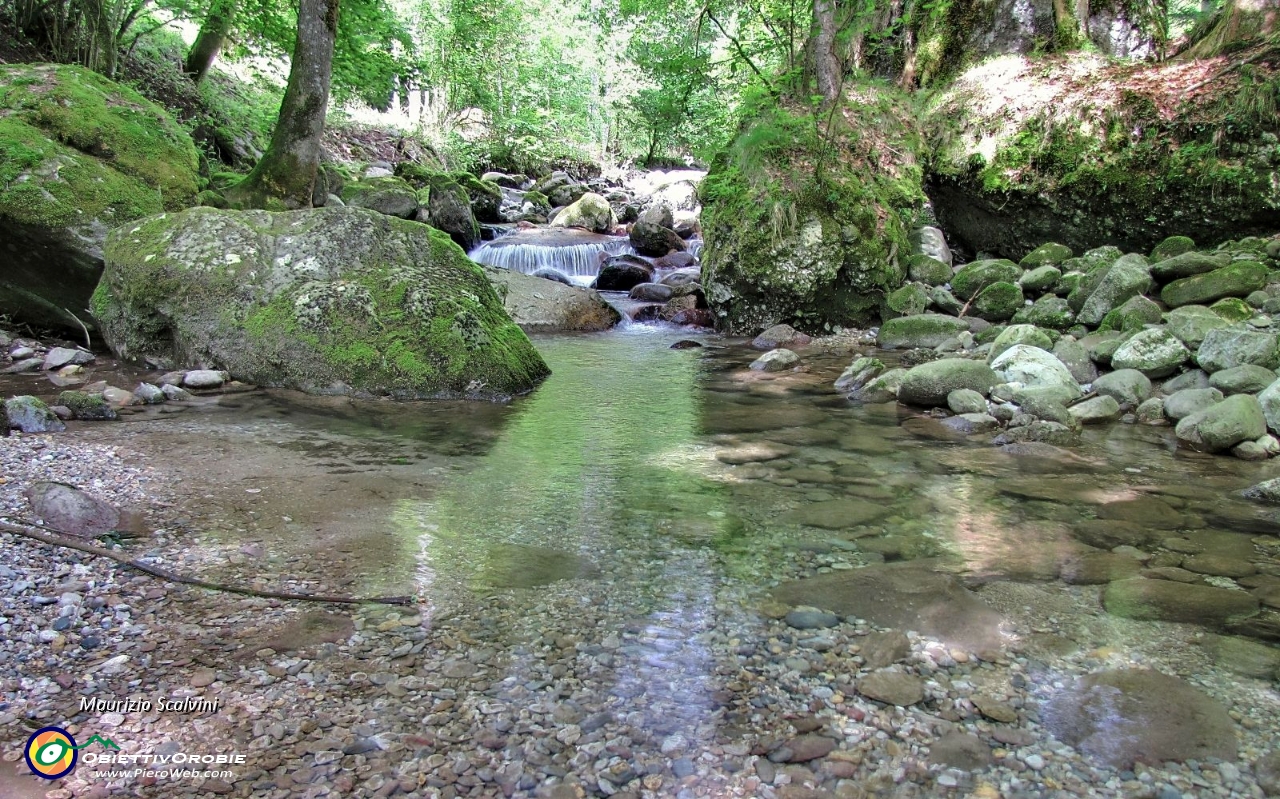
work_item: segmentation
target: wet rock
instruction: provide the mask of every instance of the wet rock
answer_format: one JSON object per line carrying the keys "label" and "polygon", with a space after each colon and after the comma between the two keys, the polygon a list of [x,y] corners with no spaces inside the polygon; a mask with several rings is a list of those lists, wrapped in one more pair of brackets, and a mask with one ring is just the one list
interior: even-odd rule
{"label": "wet rock", "polygon": [[227,372],[215,370],[190,370],[183,375],[182,382],[182,387],[197,389],[212,389],[219,388],[230,379]]}
{"label": "wet rock", "polygon": [[8,428],[28,433],[62,432],[67,428],[45,403],[32,395],[15,396],[5,401],[5,410],[8,421]]}
{"label": "wet rock", "polygon": [[851,391],[848,395],[848,399],[858,402],[869,403],[881,403],[895,400],[902,381],[908,370],[898,368],[886,371],[872,379],[862,388]]}
{"label": "wet rock", "polygon": [[991,748],[975,735],[956,731],[951,731],[932,743],[930,750],[929,762],[940,766],[957,768],[969,771],[975,771],[989,766],[992,761]]}
{"label": "wet rock", "polygon": [[1184,585],[1164,580],[1133,578],[1110,583],[1103,592],[1103,603],[1106,610],[1114,615],[1135,619],[1193,623],[1213,628],[1220,627],[1231,621],[1256,615],[1259,608],[1258,600],[1248,593],[1209,586]]}
{"label": "wet rock", "polygon": [[839,617],[833,613],[810,607],[797,607],[788,612],[784,618],[785,623],[791,627],[802,630],[830,628],[839,624]]}
{"label": "wet rock", "polygon": [[1175,392],[1167,397],[1164,402],[1164,412],[1167,417],[1174,420],[1180,420],[1219,403],[1224,399],[1223,394],[1217,388],[1204,388],[1202,389],[1185,389]]}
{"label": "wet rock", "polygon": [[874,358],[860,357],[852,362],[835,381],[834,386],[838,391],[847,392],[859,390],[884,371],[885,367],[882,361]]}
{"label": "wet rock", "polygon": [[166,399],[170,401],[187,401],[195,398],[193,395],[176,385],[165,383],[160,388]]}
{"label": "wet rock", "polygon": [[1171,374],[1191,357],[1191,353],[1174,335],[1163,328],[1150,328],[1138,332],[1118,347],[1111,357],[1111,365],[1116,369],[1134,369],[1151,378],[1163,377]]}
{"label": "wet rock", "polygon": [[952,575],[935,571],[936,564],[927,558],[904,562],[877,564],[855,570],[835,572],[783,583],[774,590],[775,599],[792,606],[807,605],[827,609],[841,615],[865,619],[880,627],[918,631],[941,639],[950,645],[972,652],[992,652],[1001,649],[1000,615],[966,588]]}
{"label": "wet rock", "polygon": [[1113,501],[1098,506],[1096,512],[1099,519],[1120,521],[1143,525],[1151,529],[1174,530],[1190,526],[1194,523],[1191,518],[1157,497],[1142,496],[1137,498]]}
{"label": "wet rock", "polygon": [[795,452],[795,448],[787,445],[770,442],[753,442],[734,447],[716,451],[716,459],[726,464],[735,465],[773,460],[789,456]]}
{"label": "wet rock", "polygon": [[43,363],[43,359],[36,357],[32,357],[19,360],[15,360],[12,364],[0,371],[0,374],[20,374],[35,371],[40,369]]}
{"label": "wet rock", "polygon": [[887,704],[904,707],[916,704],[924,698],[924,684],[919,678],[900,672],[883,670],[872,673],[857,683],[857,689],[860,694],[874,700]]}
{"label": "wet rock", "polygon": [[1182,561],[1182,568],[1195,573],[1208,575],[1230,577],[1234,578],[1247,576],[1256,573],[1257,569],[1253,564],[1241,559],[1214,553],[1193,554]]}
{"label": "wet rock", "polygon": [[[856,499],[838,499],[826,501],[808,503],[795,510],[783,514],[779,519],[786,523],[799,524],[829,529],[845,529],[868,523],[884,517],[889,514],[889,508],[882,504]],[[839,608],[810,603],[794,602],[790,604],[808,604],[840,612]]]}
{"label": "wet rock", "polygon": [[[573,201],[552,220],[551,225],[555,227],[577,227],[599,233],[610,233],[617,225],[617,219],[606,198],[592,192],[586,192]],[[665,254],[668,250],[662,250],[659,255]],[[676,249],[683,249],[683,243]]]}
{"label": "wet rock", "polygon": [[1211,636],[1205,644],[1206,649],[1216,664],[1235,673],[1250,677],[1267,680],[1280,676],[1280,649],[1247,639],[1233,636]]}
{"label": "wet rock", "polygon": [[1069,559],[1063,564],[1060,576],[1064,582],[1074,585],[1099,585],[1136,576],[1141,568],[1141,563],[1131,556],[1107,552],[1081,554]]}
{"label": "wet rock", "polygon": [[997,381],[996,373],[985,363],[968,359],[948,358],[921,364],[912,368],[906,372],[898,389],[897,398],[903,403],[928,407],[943,406],[951,392],[961,389],[968,389],[984,395],[989,393],[992,387]]}
{"label": "wet rock", "polygon": [[874,671],[885,668],[906,659],[911,650],[910,641],[904,633],[896,630],[881,632],[871,632],[859,640],[859,653],[863,659],[865,668]]}
{"label": "wet rock", "polygon": [[77,349],[56,347],[49,350],[45,355],[42,365],[43,370],[56,370],[69,365],[80,365],[93,362],[96,358],[92,353]]}
{"label": "wet rock", "polygon": [[1276,334],[1237,327],[1226,327],[1209,331],[1196,354],[1196,361],[1201,368],[1210,373],[1242,365],[1249,364],[1273,370],[1280,366],[1280,352],[1277,348],[1278,340]]}
{"label": "wet rock", "polygon": [[778,348],[765,353],[750,364],[749,368],[756,371],[771,372],[777,372],[791,369],[800,363],[800,357],[790,349]]}
{"label": "wet rock", "polygon": [[501,544],[489,548],[483,568],[475,583],[480,589],[500,591],[515,589],[533,588],[564,580],[583,578],[593,578],[599,576],[599,567],[591,561],[573,553],[553,548],[519,544]]}
{"label": "wet rock", "polygon": [[1015,723],[1018,719],[1017,711],[1008,703],[987,695],[978,693],[972,696],[971,701],[983,716],[994,721],[1005,723]]}
{"label": "wet rock", "polygon": [[107,386],[101,393],[102,399],[111,404],[113,407],[120,408],[138,404],[139,402],[132,392],[111,386]]}
{"label": "wet rock", "polygon": [[646,262],[632,256],[616,256],[606,261],[599,271],[593,287],[600,291],[629,291],[637,285],[650,282],[652,278],[652,267]]}
{"label": "wet rock", "polygon": [[1082,542],[1101,549],[1111,549],[1118,546],[1144,547],[1160,539],[1164,534],[1139,523],[1115,520],[1098,519],[1081,522],[1073,527],[1073,535]]}
{"label": "wet rock", "polygon": [[1210,378],[1211,387],[1219,390],[1225,395],[1231,395],[1243,393],[1255,394],[1261,392],[1276,380],[1275,372],[1262,367],[1250,364],[1245,364],[1214,372]]}
{"label": "wet rock", "polygon": [[812,341],[811,337],[794,329],[791,325],[780,324],[769,328],[760,334],[751,342],[751,346],[756,349],[769,350],[780,348],[802,347],[806,346]]}
{"label": "wet rock", "polygon": [[672,287],[656,283],[642,283],[632,287],[628,295],[630,299],[651,302],[660,302],[664,303],[672,298],[673,292]]}
{"label": "wet rock", "polygon": [[1259,759],[1254,763],[1254,772],[1259,785],[1268,796],[1280,796],[1280,750],[1274,750]]}
{"label": "wet rock", "polygon": [[1165,285],[1161,292],[1161,300],[1171,308],[1192,304],[1210,303],[1225,297],[1243,297],[1254,291],[1262,288],[1266,284],[1267,270],[1262,264],[1248,261],[1240,261],[1214,271],[1179,279]]}
{"label": "wet rock", "polygon": [[166,401],[166,396],[161,388],[152,384],[143,382],[134,390],[133,395],[137,402],[143,404],[159,404]]}
{"label": "wet rock", "polygon": [[1068,410],[1069,414],[1080,423],[1085,425],[1106,423],[1120,418],[1122,410],[1116,399],[1110,396],[1098,396],[1072,406]]}
{"label": "wet rock", "polygon": [[1135,410],[1135,417],[1138,424],[1157,425],[1168,423],[1164,408],[1165,402],[1164,398],[1153,397],[1140,404]]}
{"label": "wet rock", "polygon": [[86,421],[99,421],[114,420],[118,418],[117,412],[102,394],[94,394],[78,391],[62,391],[58,397],[57,404],[70,410],[73,418]]}
{"label": "wet rock", "polygon": [[826,756],[834,750],[836,742],[830,738],[819,735],[809,734],[793,738],[783,745],[790,753],[784,762],[795,763],[803,763],[818,759]]}
{"label": "wet rock", "polygon": [[1280,504],[1280,478],[1272,478],[1272,479],[1264,481],[1244,490],[1241,494],[1245,497],[1260,502],[1272,504]]}
{"label": "wet rock", "polygon": [[[701,283],[701,271],[700,267],[693,266],[680,268],[662,277],[659,281],[662,285],[677,287],[687,286]],[[659,259],[660,266],[663,259]]]}
{"label": "wet rock", "polygon": [[1156,766],[1163,762],[1211,759],[1235,760],[1237,751],[1233,722],[1225,708],[1183,680],[1153,671],[1130,669],[1094,673],[1076,681],[1075,685],[1054,697],[1044,710],[1045,723],[1055,736],[1115,768],[1128,769],[1138,762]]}
{"label": "wet rock", "polygon": [[574,285],[572,280],[567,276],[558,270],[548,267],[544,267],[533,271],[530,275],[537,278],[553,281],[568,286]]}
{"label": "wet rock", "polygon": [[1196,450],[1211,452],[1221,451],[1247,440],[1255,440],[1267,433],[1266,421],[1257,397],[1242,394],[1230,397],[1217,404],[1191,414],[1178,422],[1175,432],[1180,444]]}
{"label": "wet rock", "polygon": [[1002,447],[1012,444],[1045,444],[1057,447],[1071,447],[1080,444],[1079,430],[1054,421],[1035,420],[1030,424],[1008,428],[994,439],[992,443]]}
{"label": "wet rock", "polygon": [[36,516],[44,521],[46,527],[66,534],[84,537],[94,537],[116,530],[120,523],[120,513],[109,504],[73,486],[58,482],[44,481],[33,484],[25,493]]}
{"label": "wet rock", "polygon": [[954,414],[985,414],[988,408],[986,400],[981,392],[966,388],[960,388],[949,392],[946,397],[946,405]]}

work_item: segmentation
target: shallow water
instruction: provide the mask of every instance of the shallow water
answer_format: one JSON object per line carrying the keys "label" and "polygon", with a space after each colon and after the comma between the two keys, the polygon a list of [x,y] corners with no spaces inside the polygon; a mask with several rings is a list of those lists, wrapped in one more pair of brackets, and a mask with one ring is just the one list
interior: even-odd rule
{"label": "shallow water", "polygon": [[[1273,565],[1254,548],[1275,540],[1277,515],[1235,496],[1239,489],[1275,475],[1277,467],[1178,453],[1170,429],[1118,424],[1090,430],[1074,453],[1005,454],[984,440],[956,441],[930,419],[894,406],[851,406],[830,385],[853,354],[807,353],[804,372],[771,375],[746,368],[758,352],[708,336],[702,349],[671,350],[682,332],[639,325],[603,335],[536,338],[554,374],[534,392],[507,405],[355,402],[265,391],[201,401],[182,414],[149,409],[120,424],[81,430],[167,449],[206,447],[202,486],[189,488],[187,524],[204,532],[210,552],[234,551],[249,541],[327,587],[359,594],[415,594],[428,638],[420,672],[454,708],[428,715],[422,722],[458,743],[450,757],[470,758],[477,782],[454,783],[422,752],[403,761],[431,790],[470,795],[528,795],[565,777],[606,795],[622,777],[661,776],[648,795],[770,795],[768,765],[751,766],[750,752],[787,735],[792,720],[816,715],[862,760],[854,773],[814,766],[812,783],[847,795],[935,795],[937,774],[912,776],[910,761],[946,723],[988,735],[991,725],[964,704],[969,685],[990,684],[1017,700],[1037,751],[1051,745],[1033,709],[1063,681],[1101,667],[1152,666],[1188,678],[1254,720],[1242,737],[1244,758],[1256,756],[1279,730],[1280,704],[1272,682],[1233,675],[1205,658],[1197,627],[1112,618],[1099,607],[1097,586],[1065,586],[1058,578],[1063,563],[1087,551],[1077,529],[1094,518],[1132,523],[1200,549]],[[796,631],[775,620],[770,591],[782,581],[912,559],[961,580],[1000,615],[979,644],[949,623],[913,643],[914,662],[941,687],[914,710],[893,710],[854,696],[855,649],[843,648],[869,627],[858,621],[826,644],[820,631]],[[1106,795],[1130,795],[1120,774],[1052,750],[1061,757],[1044,773]],[[961,788],[990,780],[1008,795],[1047,796],[1046,782],[1011,761],[962,779]],[[473,742],[497,729],[506,748],[480,750]],[[243,575],[255,566],[237,559],[210,574]],[[441,641],[472,640],[460,656]],[[376,625],[383,611],[367,611],[361,624]]]}

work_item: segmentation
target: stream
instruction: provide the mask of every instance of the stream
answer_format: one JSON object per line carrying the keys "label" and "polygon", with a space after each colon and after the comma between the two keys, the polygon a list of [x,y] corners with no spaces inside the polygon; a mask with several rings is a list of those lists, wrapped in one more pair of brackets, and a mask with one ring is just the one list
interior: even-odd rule
{"label": "stream", "polygon": [[[1237,495],[1271,467],[1177,451],[1170,429],[1123,425],[1089,428],[1077,451],[1013,453],[949,436],[935,421],[890,405],[853,406],[830,387],[851,353],[807,351],[801,371],[766,374],[746,368],[759,352],[735,342],[700,335],[701,348],[671,349],[688,332],[638,324],[604,334],[534,338],[554,373],[536,392],[503,405],[451,402],[399,404],[254,391],[143,409],[118,424],[73,424],[69,436],[139,452],[175,476],[172,524],[191,553],[184,564],[209,579],[364,595],[414,595],[415,608],[364,607],[339,614],[341,635],[293,641],[262,620],[223,649],[189,657],[225,673],[226,734],[248,746],[252,773],[233,787],[240,796],[940,796],[1261,796],[1249,770],[1210,758],[1163,766],[1111,767],[1050,736],[1042,710],[1077,677],[1100,669],[1151,668],[1186,679],[1233,713],[1242,764],[1265,754],[1280,734],[1280,700],[1273,680],[1246,676],[1223,661],[1204,627],[1113,617],[1100,604],[1101,585],[1063,582],[1063,564],[1086,551],[1079,531],[1138,524],[1182,543],[1135,548],[1133,571],[1173,546],[1258,560],[1254,541],[1275,542],[1275,518]],[[894,639],[894,606],[816,624],[787,613],[834,599],[830,579],[865,568],[908,575],[885,600],[958,590],[985,612]],[[872,699],[862,680],[888,647],[887,673],[909,676],[923,687],[922,699],[902,705]],[[938,756],[957,735],[980,742],[977,754]],[[332,725],[303,736],[288,707]],[[296,610],[271,602],[260,606],[267,620],[297,619]],[[286,719],[278,733],[269,728],[272,711]],[[208,608],[238,601],[207,594]]]}

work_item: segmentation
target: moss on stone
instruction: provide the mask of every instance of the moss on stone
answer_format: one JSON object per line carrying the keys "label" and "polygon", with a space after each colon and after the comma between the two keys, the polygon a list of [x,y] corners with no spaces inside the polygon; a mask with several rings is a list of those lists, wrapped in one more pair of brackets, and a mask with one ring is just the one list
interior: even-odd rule
{"label": "moss on stone", "polygon": [[986,286],[973,298],[972,309],[974,315],[991,322],[1000,322],[1009,320],[1023,307],[1024,297],[1021,288],[1015,283],[1000,281]]}
{"label": "moss on stone", "polygon": [[1175,235],[1166,238],[1153,248],[1150,255],[1150,261],[1154,263],[1195,250],[1195,243],[1190,237]]}
{"label": "moss on stone", "polygon": [[1047,265],[1053,266],[1058,265],[1072,258],[1073,254],[1072,250],[1064,245],[1053,243],[1046,243],[1037,248],[1023,258],[1019,264],[1023,269],[1032,269]]}
{"label": "moss on stone", "polygon": [[76,419],[83,420],[113,420],[117,418],[117,413],[105,400],[101,394],[95,394],[74,390],[66,390],[59,394],[56,404],[68,408]]}
{"label": "moss on stone", "polygon": [[1254,313],[1252,308],[1242,299],[1233,297],[1220,300],[1210,305],[1210,310],[1229,322],[1243,322],[1253,317]]}
{"label": "moss on stone", "polygon": [[919,145],[904,98],[886,86],[850,87],[842,106],[858,126],[849,126],[839,114],[816,123],[807,109],[772,106],[749,109],[736,136],[716,157],[698,192],[703,203],[702,224],[706,242],[703,265],[709,302],[726,332],[748,334],[780,322],[813,332],[829,326],[867,324],[875,319],[886,295],[900,285],[909,248],[907,233],[924,201],[920,166],[910,155]]}

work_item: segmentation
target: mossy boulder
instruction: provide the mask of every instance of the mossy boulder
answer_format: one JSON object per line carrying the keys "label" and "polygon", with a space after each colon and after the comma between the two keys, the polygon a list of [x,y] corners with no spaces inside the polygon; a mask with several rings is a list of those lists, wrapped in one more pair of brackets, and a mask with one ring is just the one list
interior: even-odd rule
{"label": "mossy boulder", "polygon": [[921,314],[925,311],[930,301],[930,294],[927,287],[919,283],[907,283],[900,288],[890,293],[886,299],[886,305],[889,312],[886,316],[909,316]]}
{"label": "mossy boulder", "polygon": [[85,308],[102,272],[102,247],[108,229],[124,222],[164,210],[188,207],[197,196],[198,156],[190,137],[165,111],[133,90],[77,66],[43,64],[0,64],[0,238],[4,243],[4,268],[0,273],[0,313],[18,322],[80,331],[80,321],[93,324]]}
{"label": "mossy boulder", "polygon": [[1245,321],[1253,317],[1254,313],[1253,308],[1244,300],[1237,297],[1230,297],[1217,301],[1210,306],[1210,310],[1228,322],[1232,323]]}
{"label": "mossy boulder", "polygon": [[1023,269],[1032,269],[1047,265],[1058,265],[1072,258],[1073,253],[1070,247],[1055,243],[1045,243],[1022,258],[1019,264]]}
{"label": "mossy boulder", "polygon": [[969,329],[968,323],[958,318],[937,314],[921,314],[913,316],[896,318],[885,321],[878,333],[877,346],[886,349],[932,348]]}
{"label": "mossy boulder", "polygon": [[118,418],[117,412],[104,398],[102,394],[71,390],[60,392],[56,403],[68,408],[76,419],[93,421],[104,420],[114,420]]}
{"label": "mossy boulder", "polygon": [[1137,295],[1126,300],[1123,305],[1107,313],[1098,326],[1099,330],[1138,331],[1148,325],[1161,323],[1163,313],[1157,304],[1145,296]]}
{"label": "mossy boulder", "polygon": [[1051,265],[1044,265],[1026,271],[1018,280],[1018,284],[1023,288],[1024,292],[1032,294],[1038,294],[1052,290],[1061,278],[1062,272],[1058,267]]}
{"label": "mossy boulder", "polygon": [[1176,280],[1165,286],[1161,292],[1161,300],[1171,308],[1192,304],[1210,303],[1225,297],[1244,297],[1266,285],[1267,269],[1262,264],[1251,261],[1239,261],[1220,269]]}
{"label": "mossy boulder", "polygon": [[1148,291],[1153,284],[1145,257],[1135,254],[1122,256],[1109,266],[1102,266],[1090,271],[1075,292],[1068,298],[1070,302],[1079,302],[1076,321],[1089,326],[1098,325],[1109,312],[1130,298]]}
{"label": "mossy boulder", "polygon": [[1220,253],[1184,252],[1154,263],[1151,269],[1151,274],[1156,280],[1165,283],[1199,274],[1207,273],[1226,266],[1230,263],[1230,256]]}
{"label": "mossy boulder", "polygon": [[1135,369],[1150,378],[1158,378],[1172,374],[1191,357],[1191,353],[1174,335],[1164,328],[1158,327],[1143,330],[1136,333],[1115,350],[1111,359],[1111,365],[1116,369]]}
{"label": "mossy boulder", "polygon": [[1075,317],[1066,299],[1052,295],[1044,295],[1029,307],[1024,307],[1015,314],[1011,321],[1021,324],[1030,324],[1038,327],[1061,331],[1068,330],[1075,322]]}
{"label": "mossy boulder", "polygon": [[972,314],[988,322],[1002,322],[1010,319],[1023,308],[1024,298],[1021,288],[1015,283],[1002,281],[986,286],[972,299]]}
{"label": "mossy boulder", "polygon": [[1200,305],[1186,305],[1169,311],[1165,316],[1166,327],[1188,347],[1194,349],[1198,348],[1211,330],[1229,327],[1230,323],[1207,307]]}
{"label": "mossy boulder", "polygon": [[964,300],[969,300],[976,296],[982,289],[997,282],[1016,283],[1023,273],[1021,267],[1011,261],[1003,259],[990,259],[971,262],[956,272],[951,281],[952,289],[956,296]]}
{"label": "mossy boulder", "polygon": [[343,207],[294,212],[230,211],[202,208],[150,217],[112,232],[106,246],[106,270],[92,302],[108,345],[121,357],[166,365],[222,369],[247,382],[326,394],[420,398],[450,396],[497,398],[530,391],[549,371],[522,330],[511,320],[481,267],[473,263],[442,231],[364,209]]}
{"label": "mossy boulder", "polygon": [[[610,233],[617,225],[617,219],[608,201],[600,195],[592,192],[585,192],[574,202],[561,210],[550,223],[555,227],[576,227],[599,233]],[[661,254],[666,255],[666,249]]]}
{"label": "mossy boulder", "polygon": [[500,212],[503,197],[501,187],[495,183],[478,178],[470,173],[461,171],[450,174],[453,178],[466,192],[469,198],[473,214],[479,222],[488,223],[499,223],[503,221]]}
{"label": "mossy boulder", "polygon": [[418,202],[416,190],[405,180],[392,176],[370,178],[346,184],[342,190],[341,198],[347,206],[367,208],[374,211],[403,219],[412,219],[418,211]]}
{"label": "mossy boulder", "polygon": [[918,365],[907,371],[898,389],[897,397],[902,403],[928,407],[945,407],[949,393],[961,389],[968,389],[986,396],[998,381],[996,374],[986,362],[966,359],[949,358]]}
{"label": "mossy boulder", "polygon": [[1013,324],[1001,331],[992,344],[987,360],[992,361],[1005,351],[1014,346],[1024,344],[1048,351],[1053,347],[1053,343],[1048,334],[1031,324]]}
{"label": "mossy boulder", "polygon": [[1174,429],[1180,444],[1196,450],[1212,452],[1224,450],[1244,441],[1252,441],[1266,434],[1267,430],[1265,417],[1258,398],[1248,394],[1237,394],[1183,418]]}
{"label": "mossy boulder", "polygon": [[1280,340],[1275,333],[1250,329],[1244,326],[1214,328],[1206,333],[1196,355],[1197,364],[1207,372],[1212,373],[1242,365],[1249,364],[1275,370],[1280,366]]}
{"label": "mossy boulder", "polygon": [[1175,235],[1166,238],[1153,248],[1150,255],[1151,262],[1156,263],[1195,250],[1195,242],[1187,236]]}
{"label": "mossy boulder", "polygon": [[429,172],[424,171],[425,187],[418,191],[417,199],[419,207],[415,219],[447,233],[454,242],[468,252],[478,245],[481,239],[479,226],[472,211],[468,193],[448,174]]}
{"label": "mossy boulder", "polygon": [[868,151],[861,137],[843,128],[851,123],[838,113],[831,133],[820,138],[809,112],[771,106],[749,115],[729,144],[717,155],[699,188],[704,236],[703,267],[707,299],[726,333],[747,334],[784,322],[813,333],[829,325],[853,326],[874,323],[886,295],[901,285],[910,248],[908,232],[925,201],[918,158],[918,137],[907,97],[880,86],[873,90],[849,85],[843,106],[856,127],[873,118],[881,145]]}
{"label": "mossy boulder", "polygon": [[923,254],[915,254],[909,259],[907,268],[909,280],[924,283],[930,286],[941,286],[951,281],[953,271],[951,266],[933,257]]}

